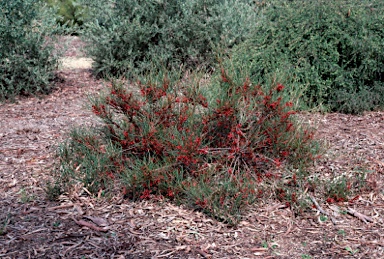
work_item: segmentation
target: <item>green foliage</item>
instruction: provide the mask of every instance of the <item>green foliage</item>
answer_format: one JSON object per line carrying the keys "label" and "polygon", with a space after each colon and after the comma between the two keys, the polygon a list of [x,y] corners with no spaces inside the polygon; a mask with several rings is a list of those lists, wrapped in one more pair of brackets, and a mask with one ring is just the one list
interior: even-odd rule
{"label": "green foliage", "polygon": [[56,9],[57,13],[60,18],[59,23],[62,25],[66,24],[72,27],[80,26],[81,27],[86,19],[87,16],[85,8],[79,3],[75,0],[45,0],[49,5],[55,9]]}
{"label": "green foliage", "polygon": [[[305,189],[296,174],[291,174],[288,169],[305,174],[305,168],[317,158],[318,148],[313,139],[313,131],[295,120],[291,102],[283,100],[285,90],[283,85],[277,84],[264,88],[247,80],[237,84],[223,69],[219,81],[206,85],[202,84],[202,79],[191,76],[188,81],[175,80],[179,75],[154,75],[147,81],[134,86],[114,81],[106,95],[92,100],[92,111],[101,121],[101,126],[94,129],[75,129],[66,143],[62,144],[59,151],[60,164],[56,173],[57,179],[66,189],[79,182],[93,193],[112,189],[112,183],[122,186],[124,195],[132,199],[148,199],[154,197],[164,197],[200,210],[213,217],[234,225],[241,219],[241,212],[250,204],[265,194],[269,195],[274,192],[274,181],[290,176],[293,180],[287,187],[294,186],[295,190]],[[293,190],[288,196],[277,197],[292,205],[297,202],[296,195]]]}
{"label": "green foliage", "polygon": [[37,0],[16,0],[12,1],[0,0],[0,68],[0,101],[8,99],[12,99],[17,95],[25,95],[47,93],[51,90],[51,82],[54,77],[54,72],[57,66],[57,59],[53,55],[52,33],[55,28],[55,21],[51,12]]}
{"label": "green foliage", "polygon": [[132,75],[147,72],[155,67],[178,68],[182,66],[189,68],[203,67],[210,68],[216,59],[214,51],[219,46],[224,49],[230,48],[244,39],[256,23],[256,13],[253,8],[253,3],[249,0],[224,0],[218,1],[208,0],[192,0],[184,1],[174,0],[166,1],[162,0],[158,1],[153,0],[147,1],[132,0],[114,1],[97,1],[83,0],[83,4],[87,7],[92,16],[89,22],[85,24],[86,29],[84,37],[89,43],[89,53],[95,62],[95,73],[100,76],[111,76]]}
{"label": "green foliage", "polygon": [[56,183],[48,182],[45,185],[45,186],[44,190],[46,194],[48,199],[51,201],[56,201],[58,198],[62,193],[62,192],[61,188],[60,183]]}
{"label": "green foliage", "polygon": [[324,184],[324,192],[326,199],[327,203],[344,202],[348,201],[352,203],[358,198],[360,193],[372,191],[372,189],[371,180],[369,180],[370,175],[370,171],[363,168],[355,168],[350,172],[348,172],[348,176],[345,174],[335,176],[332,180],[327,180]]}
{"label": "green foliage", "polygon": [[380,0],[366,1],[338,0],[334,1],[320,0],[295,0],[291,1],[275,0],[263,5],[261,15],[263,17],[250,38],[236,48],[232,55],[232,61],[237,69],[241,68],[253,80],[263,83],[276,76],[283,76],[278,79],[296,91],[302,92],[304,104],[308,107],[321,107],[326,110],[350,113],[357,113],[378,108],[384,106],[384,26],[384,2]]}
{"label": "green foliage", "polygon": [[10,222],[11,222],[10,215],[11,214],[6,214],[8,215],[2,215],[0,219],[0,236],[2,236],[6,234],[7,232],[7,228]]}
{"label": "green foliage", "polygon": [[[113,157],[120,157],[121,152],[111,143],[104,145],[103,146],[101,140],[96,137],[95,133],[91,133],[87,130],[83,129],[74,129],[71,133],[71,140],[59,148],[59,155],[62,160],[68,163],[62,163],[60,181],[61,184],[70,185],[76,182],[81,182],[92,192],[97,192],[100,188],[104,188],[109,185],[109,180],[113,172],[117,170],[113,163]],[[72,155],[77,154],[77,157]]]}

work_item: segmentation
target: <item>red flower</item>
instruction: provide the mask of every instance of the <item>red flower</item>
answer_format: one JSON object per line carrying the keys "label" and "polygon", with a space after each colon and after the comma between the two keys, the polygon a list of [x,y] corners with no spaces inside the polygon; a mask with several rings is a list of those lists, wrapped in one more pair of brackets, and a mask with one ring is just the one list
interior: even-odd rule
{"label": "red flower", "polygon": [[221,68],[221,78],[223,82],[229,82],[229,81],[223,68]]}
{"label": "red flower", "polygon": [[108,171],[104,173],[111,179],[114,179],[115,178],[112,172]]}
{"label": "red flower", "polygon": [[197,199],[196,204],[197,205],[203,207],[201,208],[205,208],[208,204],[208,203],[207,199],[201,200],[202,199]]}
{"label": "red flower", "polygon": [[292,102],[288,102],[284,105],[287,107],[292,107],[293,105],[293,103]]}
{"label": "red flower", "polygon": [[105,105],[99,105],[101,106],[93,105],[92,106],[92,112],[96,115],[105,115],[106,113]]}
{"label": "red flower", "polygon": [[199,94],[198,99],[200,104],[205,108],[209,107],[208,106],[208,103],[205,97],[201,94]]}
{"label": "red flower", "polygon": [[218,110],[217,113],[219,113],[221,116],[228,117],[232,116],[234,112],[233,108],[229,107],[226,107],[221,110]]}
{"label": "red flower", "polygon": [[274,162],[277,167],[280,167],[281,166],[281,162],[280,159],[276,158],[275,160],[274,158]]}
{"label": "red flower", "polygon": [[270,102],[271,98],[271,96],[267,95],[268,96],[264,96],[264,100],[263,101],[264,105],[268,104]]}
{"label": "red flower", "polygon": [[150,192],[147,188],[146,191],[145,189],[140,197],[140,199],[149,199],[150,197]]}
{"label": "red flower", "polygon": [[286,131],[288,132],[292,129],[293,125],[292,123],[288,123],[286,127]]}
{"label": "red flower", "polygon": [[270,106],[271,109],[276,109],[276,108],[279,104],[280,103],[276,101],[276,102],[271,103]]}
{"label": "red flower", "polygon": [[278,91],[276,92],[281,92],[284,88],[285,87],[281,84],[278,84],[276,90]]}
{"label": "red flower", "polygon": [[359,200],[360,196],[358,195],[356,196],[350,200],[349,201],[350,204],[354,203],[355,201]]}
{"label": "red flower", "polygon": [[168,189],[167,194],[167,195],[169,198],[173,198],[174,196],[174,192],[170,189]]}

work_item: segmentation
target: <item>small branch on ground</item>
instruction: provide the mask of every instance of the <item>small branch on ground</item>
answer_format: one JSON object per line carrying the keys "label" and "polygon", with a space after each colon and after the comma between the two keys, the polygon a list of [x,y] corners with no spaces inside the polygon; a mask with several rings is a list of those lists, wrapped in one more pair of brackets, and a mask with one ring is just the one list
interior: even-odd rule
{"label": "small branch on ground", "polygon": [[321,213],[329,217],[334,225],[335,223],[336,225],[336,220],[328,213],[323,209],[322,208],[318,203],[313,196],[309,195],[310,198],[316,207],[320,212]]}
{"label": "small branch on ground", "polygon": [[349,214],[358,218],[364,222],[367,223],[369,222],[367,221],[372,222],[373,222],[373,219],[370,217],[360,213],[355,210],[351,208],[348,208],[347,211]]}
{"label": "small branch on ground", "polygon": [[108,230],[108,228],[103,228],[99,227],[92,223],[84,221],[85,220],[77,220],[74,218],[72,218],[77,225],[78,223],[78,225],[87,227],[96,231],[103,232],[107,232]]}

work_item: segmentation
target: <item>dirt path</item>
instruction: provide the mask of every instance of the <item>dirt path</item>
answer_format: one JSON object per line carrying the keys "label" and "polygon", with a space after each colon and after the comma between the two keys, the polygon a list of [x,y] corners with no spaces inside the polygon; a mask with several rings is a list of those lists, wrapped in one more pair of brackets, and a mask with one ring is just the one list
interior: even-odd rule
{"label": "dirt path", "polygon": [[[356,116],[336,114],[319,115],[306,115],[307,119],[318,124],[319,138],[328,140],[331,149],[314,170],[319,175],[337,176],[341,174],[355,173],[359,170],[369,170],[370,189],[353,203],[340,203],[341,213],[335,213],[336,206],[322,206],[335,220],[335,225],[330,219],[326,220],[314,209],[298,216],[293,214],[290,209],[274,201],[265,201],[255,205],[237,228],[230,228],[203,215],[165,202],[144,201],[135,203],[116,197],[109,200],[101,197],[90,197],[85,190],[79,187],[64,195],[56,202],[49,201],[44,191],[45,183],[50,180],[58,143],[64,140],[71,127],[97,123],[85,106],[84,101],[89,93],[97,94],[103,87],[103,82],[94,79],[88,68],[70,69],[64,66],[60,73],[64,80],[53,94],[40,98],[22,98],[16,104],[0,104],[0,258],[384,258],[384,235],[383,230],[384,201],[383,192],[384,148],[384,113],[379,112]],[[70,45],[66,57],[84,57],[77,52],[81,43],[76,38],[68,38]],[[354,216],[342,212],[351,207],[374,221],[366,223]]]}

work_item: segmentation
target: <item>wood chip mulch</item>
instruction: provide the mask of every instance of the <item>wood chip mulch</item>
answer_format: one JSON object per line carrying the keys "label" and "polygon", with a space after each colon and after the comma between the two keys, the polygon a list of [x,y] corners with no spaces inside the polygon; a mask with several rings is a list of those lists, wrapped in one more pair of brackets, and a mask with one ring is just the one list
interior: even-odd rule
{"label": "wood chip mulch", "polygon": [[65,139],[70,129],[75,126],[90,125],[98,123],[83,103],[87,95],[99,93],[103,88],[104,82],[95,79],[87,68],[60,71],[63,80],[52,94],[42,97],[20,98],[17,103],[0,104],[0,258],[384,258],[384,239],[383,226],[384,204],[383,188],[384,158],[384,112],[372,112],[359,116],[336,114],[303,114],[303,118],[318,128],[317,138],[327,141],[329,150],[321,161],[315,166],[314,171],[317,175],[331,178],[349,174],[366,173],[370,188],[354,201],[334,204],[328,204],[314,196],[314,209],[297,216],[288,208],[276,201],[262,201],[254,205],[236,228],[231,228],[200,213],[162,201],[150,201],[132,202],[121,197],[106,198],[88,195],[87,190],[79,187],[54,202],[48,200],[44,190],[47,182],[51,180],[57,145]]}

